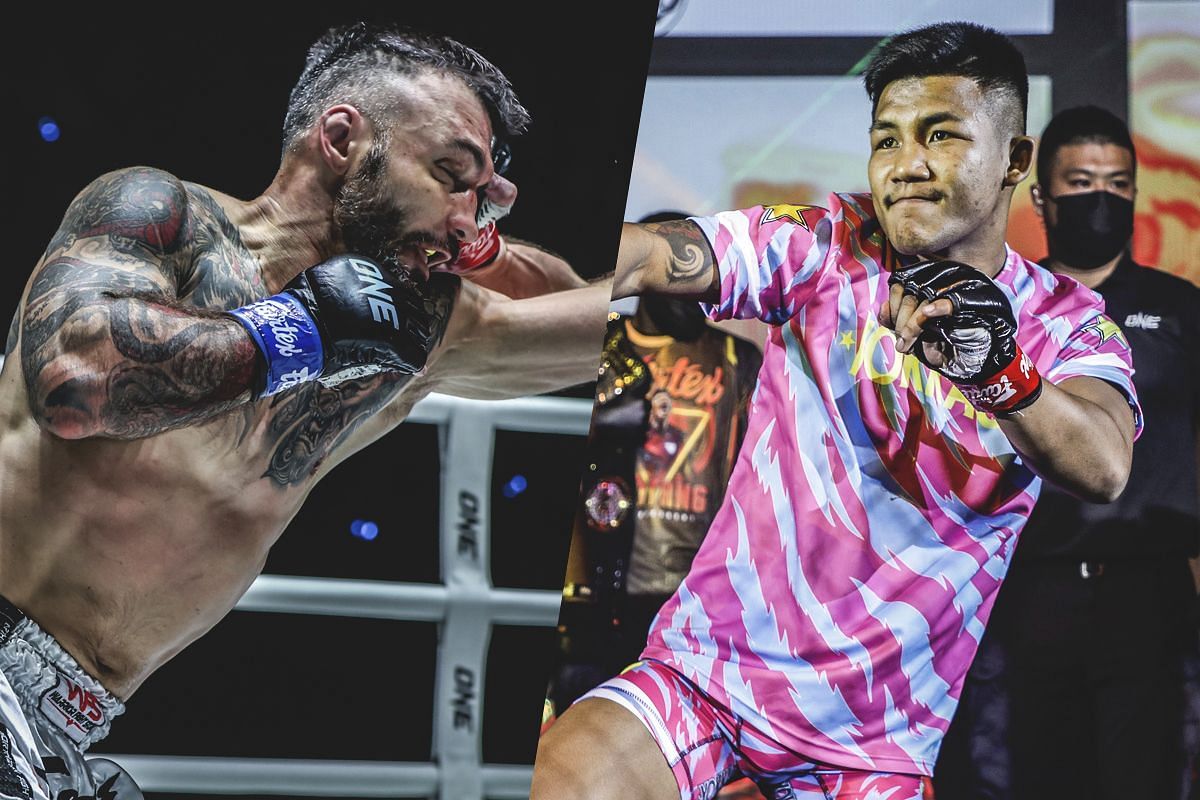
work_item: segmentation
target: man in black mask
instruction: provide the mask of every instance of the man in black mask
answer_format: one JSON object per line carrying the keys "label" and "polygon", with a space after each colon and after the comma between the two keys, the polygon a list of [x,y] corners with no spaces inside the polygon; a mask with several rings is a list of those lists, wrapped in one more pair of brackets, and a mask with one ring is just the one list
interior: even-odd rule
{"label": "man in black mask", "polygon": [[1200,290],[1188,281],[1135,263],[1130,256],[1136,189],[1136,150],[1124,122],[1103,108],[1086,106],[1066,110],[1052,118],[1039,143],[1033,200],[1046,228],[1049,254],[1043,266],[1071,277],[1104,296],[1108,316],[1122,326],[1133,351],[1136,387],[1146,418],[1144,434],[1134,447],[1131,477],[1122,495],[1110,505],[1087,504],[1047,484],[1024,531],[935,769],[936,800],[995,798],[1181,798],[1188,792],[1183,748],[1184,664],[1196,662],[1195,587],[1189,565],[1198,548],[1197,419],[1200,414]]}

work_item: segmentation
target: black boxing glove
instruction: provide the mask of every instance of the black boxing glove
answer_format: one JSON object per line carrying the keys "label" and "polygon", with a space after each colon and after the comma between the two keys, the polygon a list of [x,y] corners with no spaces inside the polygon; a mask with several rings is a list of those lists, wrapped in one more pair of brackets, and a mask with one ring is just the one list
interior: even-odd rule
{"label": "black boxing glove", "polygon": [[[1016,323],[1009,300],[997,284],[976,268],[954,261],[929,261],[895,271],[889,278],[889,285],[901,284],[905,293],[913,295],[923,303],[948,298],[953,305],[952,315],[932,319],[926,324],[912,353],[923,363],[947,376],[977,409],[997,414],[1006,414],[1026,408],[1039,397],[1042,389],[1041,377],[1032,361],[1015,341]],[[941,367],[930,363],[925,352],[924,344],[935,345],[945,357]]]}
{"label": "black boxing glove", "polygon": [[269,396],[304,382],[318,380],[326,387],[384,371],[411,374],[424,368],[428,354],[444,330],[460,281],[450,274],[432,274],[428,283],[421,285],[401,267],[384,268],[370,259],[349,254],[336,256],[301,273],[278,294],[228,312],[246,328],[264,356],[265,365],[254,389],[255,397]]}

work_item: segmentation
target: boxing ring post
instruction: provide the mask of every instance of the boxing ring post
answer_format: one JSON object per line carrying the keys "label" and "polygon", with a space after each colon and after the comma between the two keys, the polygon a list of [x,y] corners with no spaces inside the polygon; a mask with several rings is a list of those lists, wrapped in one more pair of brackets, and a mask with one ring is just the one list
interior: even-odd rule
{"label": "boxing ring post", "polygon": [[[562,594],[558,591],[495,588],[491,585],[489,552],[492,455],[496,429],[587,436],[592,408],[592,400],[554,397],[531,397],[500,401],[476,401],[434,394],[416,404],[406,423],[438,424],[441,459],[440,543],[443,585],[261,574],[235,608],[239,610],[441,622],[434,690],[433,750],[430,763],[134,755],[93,752],[111,758],[128,770],[145,792],[344,797],[437,797],[441,800],[523,800],[529,796],[532,766],[486,764],[482,760],[482,716],[484,677],[491,626],[497,624],[556,626]],[[530,709],[530,728],[540,719],[541,707]]]}

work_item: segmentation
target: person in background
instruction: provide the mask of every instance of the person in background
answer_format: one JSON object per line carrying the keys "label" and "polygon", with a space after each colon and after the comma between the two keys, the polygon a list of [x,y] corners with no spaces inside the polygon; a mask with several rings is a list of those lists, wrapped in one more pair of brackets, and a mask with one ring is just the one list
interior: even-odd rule
{"label": "person in background", "polygon": [[1184,668],[1196,662],[1195,587],[1189,565],[1198,548],[1197,467],[1197,419],[1200,412],[1200,289],[1184,279],[1135,263],[1130,254],[1137,184],[1137,154],[1125,123],[1106,109],[1086,105],[1062,111],[1050,121],[1040,139],[1033,199],[1046,230],[1049,254],[1042,265],[1101,294],[1109,316],[1123,328],[1134,356],[1134,383],[1148,423],[1134,449],[1128,486],[1113,504],[1085,502],[1047,483],[1024,532],[967,682],[935,773],[936,800],[995,798],[1178,798],[1186,795],[1183,750]]}

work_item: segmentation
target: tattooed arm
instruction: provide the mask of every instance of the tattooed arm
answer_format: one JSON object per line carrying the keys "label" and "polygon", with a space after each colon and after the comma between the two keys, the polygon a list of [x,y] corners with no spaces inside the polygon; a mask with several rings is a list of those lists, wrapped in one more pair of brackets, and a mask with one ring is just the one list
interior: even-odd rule
{"label": "tattooed arm", "polygon": [[17,343],[19,328],[19,322],[20,316],[18,311],[13,318],[7,336],[4,352],[4,356],[7,357],[11,355],[15,349]]}
{"label": "tattooed arm", "polygon": [[719,278],[715,260],[710,246],[697,224],[687,220],[644,224],[624,223],[618,255],[613,300],[643,294],[659,294],[709,302],[719,301]]}
{"label": "tattooed arm", "polygon": [[579,288],[587,285],[587,281],[575,271],[567,261],[560,256],[536,244],[505,236],[503,249],[496,261],[489,265],[466,272],[463,277],[476,284],[516,299],[531,297],[553,292]]}
{"label": "tattooed arm", "polygon": [[177,304],[177,288],[187,267],[191,221],[186,191],[179,180],[159,170],[135,168],[103,175],[75,197],[28,286],[21,313],[19,350],[31,409],[40,426],[63,438],[107,437],[137,438],[206,420],[248,400],[258,352],[240,324],[234,319]]}
{"label": "tattooed arm", "polygon": [[431,354],[427,375],[429,390],[477,399],[500,399],[551,392],[595,379],[605,327],[612,285],[610,279],[599,279],[584,287],[516,301],[464,281],[442,345]]}

